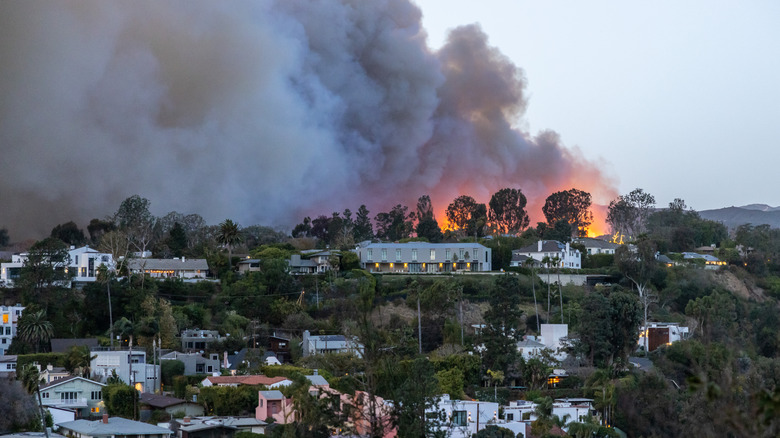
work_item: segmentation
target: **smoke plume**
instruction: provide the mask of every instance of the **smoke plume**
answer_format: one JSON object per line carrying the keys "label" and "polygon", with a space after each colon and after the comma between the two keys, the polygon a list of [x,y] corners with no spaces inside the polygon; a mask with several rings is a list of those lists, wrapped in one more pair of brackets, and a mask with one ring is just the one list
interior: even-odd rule
{"label": "smoke plume", "polygon": [[526,104],[524,72],[492,47],[477,24],[453,29],[445,46],[435,53],[428,47],[419,9],[407,0],[142,1],[29,1],[0,3],[0,196],[0,227],[8,227],[12,237],[40,237],[55,225],[72,219],[83,225],[91,218],[111,215],[125,198],[136,193],[151,200],[153,213],[161,215],[171,210],[200,214],[211,224],[229,217],[243,224],[293,225],[305,214],[328,213],[367,204],[374,214],[400,202],[412,205],[419,195],[430,194],[439,212],[459,194],[469,194],[484,203],[500,187],[520,187],[536,209],[552,191],[575,187],[592,192],[596,200],[613,196],[609,179],[575,149],[564,148],[554,131],[531,136],[518,128]]}

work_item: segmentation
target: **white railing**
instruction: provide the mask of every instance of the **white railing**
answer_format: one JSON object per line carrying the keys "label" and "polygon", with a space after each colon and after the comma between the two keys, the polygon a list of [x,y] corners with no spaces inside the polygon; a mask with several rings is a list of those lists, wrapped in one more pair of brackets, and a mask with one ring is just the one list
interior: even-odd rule
{"label": "white railing", "polygon": [[82,406],[86,407],[88,403],[88,398],[64,399],[59,399],[54,398],[50,399],[43,399],[43,406],[54,406],[58,407],[67,406]]}

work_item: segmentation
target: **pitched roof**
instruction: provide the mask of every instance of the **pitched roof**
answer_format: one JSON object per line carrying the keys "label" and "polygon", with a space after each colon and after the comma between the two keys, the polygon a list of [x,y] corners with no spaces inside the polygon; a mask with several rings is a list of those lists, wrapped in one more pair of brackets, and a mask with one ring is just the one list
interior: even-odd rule
{"label": "pitched roof", "polygon": [[199,270],[204,271],[209,269],[207,261],[204,259],[157,259],[148,258],[144,259],[131,259],[127,262],[131,270],[149,269],[152,270]]}
{"label": "pitched roof", "polygon": [[110,417],[107,424],[101,420],[91,421],[81,419],[69,422],[59,424],[59,427],[67,429],[74,432],[95,437],[100,437],[104,436],[109,437],[113,435],[121,436],[136,435],[170,435],[174,432],[169,429],[148,424],[119,417]]}
{"label": "pitched roof", "polygon": [[276,377],[270,377],[262,375],[246,375],[244,376],[212,376],[205,378],[208,380],[214,385],[262,385],[267,386],[279,383],[289,379],[280,376]]}
{"label": "pitched roof", "polygon": [[189,403],[185,400],[174,397],[149,393],[141,393],[139,396],[139,401],[150,406],[163,409],[170,406],[173,406],[185,403]]}
{"label": "pitched roof", "polygon": [[40,387],[41,390],[46,389],[76,380],[82,380],[87,382],[93,384],[103,387],[105,384],[88,379],[78,376],[71,376],[67,377],[56,379],[45,385]]}
{"label": "pitched roof", "polygon": [[259,391],[260,395],[267,399],[273,400],[280,399],[284,399],[284,395],[280,391],[276,390],[272,390],[268,391]]}
{"label": "pitched roof", "polygon": [[306,375],[308,376],[304,376],[309,380],[312,385],[317,386],[329,386],[329,383],[323,376],[319,375]]}
{"label": "pitched roof", "polygon": [[542,248],[539,252],[538,246],[538,242],[512,251],[514,252],[525,253],[548,252],[557,252],[565,249],[565,244],[555,240],[542,240]]}
{"label": "pitched roof", "polygon": [[601,239],[589,238],[575,238],[575,243],[583,244],[585,247],[607,249],[617,249],[620,245],[615,243],[609,242]]}

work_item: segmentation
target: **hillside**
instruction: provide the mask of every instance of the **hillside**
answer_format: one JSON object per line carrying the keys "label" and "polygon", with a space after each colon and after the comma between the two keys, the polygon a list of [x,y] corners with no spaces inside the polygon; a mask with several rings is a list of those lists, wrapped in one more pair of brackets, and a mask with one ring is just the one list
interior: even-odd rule
{"label": "hillside", "polygon": [[[698,211],[701,217],[707,219],[722,223],[731,229],[735,228],[741,225],[750,223],[755,225],[768,224],[774,228],[780,228],[780,210],[767,206],[756,204],[742,207],[730,207],[718,209]],[[756,207],[765,207],[765,209],[759,209]]]}

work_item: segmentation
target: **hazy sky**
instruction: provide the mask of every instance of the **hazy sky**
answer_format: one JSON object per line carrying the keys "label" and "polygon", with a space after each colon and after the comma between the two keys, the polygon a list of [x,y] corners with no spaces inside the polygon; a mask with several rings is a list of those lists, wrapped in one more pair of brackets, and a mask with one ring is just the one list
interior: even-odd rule
{"label": "hazy sky", "polygon": [[543,129],[556,130],[567,147],[577,147],[591,160],[603,159],[606,170],[616,177],[621,194],[640,186],[654,195],[660,206],[679,196],[697,210],[753,203],[780,205],[780,192],[776,185],[780,153],[777,148],[780,130],[780,1],[685,1],[603,2],[492,0],[415,0],[422,10],[431,47],[440,47],[449,28],[478,22],[492,43],[524,70],[527,81],[528,108],[520,127],[533,133]]}

